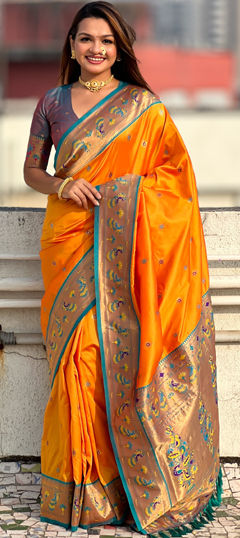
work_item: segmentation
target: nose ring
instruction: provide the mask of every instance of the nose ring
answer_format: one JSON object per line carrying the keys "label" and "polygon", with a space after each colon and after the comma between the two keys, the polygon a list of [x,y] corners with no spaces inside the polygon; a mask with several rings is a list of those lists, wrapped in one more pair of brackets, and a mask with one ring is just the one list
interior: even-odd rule
{"label": "nose ring", "polygon": [[101,47],[102,55],[105,56],[106,54],[106,49],[103,47]]}

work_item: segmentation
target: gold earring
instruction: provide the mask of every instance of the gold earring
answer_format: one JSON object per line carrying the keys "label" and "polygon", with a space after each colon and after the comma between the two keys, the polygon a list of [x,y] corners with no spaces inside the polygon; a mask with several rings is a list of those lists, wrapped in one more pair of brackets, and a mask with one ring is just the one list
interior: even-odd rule
{"label": "gold earring", "polygon": [[117,57],[116,60],[118,62],[122,61],[121,60],[121,57]]}
{"label": "gold earring", "polygon": [[76,59],[75,51],[72,49],[71,54],[71,59]]}

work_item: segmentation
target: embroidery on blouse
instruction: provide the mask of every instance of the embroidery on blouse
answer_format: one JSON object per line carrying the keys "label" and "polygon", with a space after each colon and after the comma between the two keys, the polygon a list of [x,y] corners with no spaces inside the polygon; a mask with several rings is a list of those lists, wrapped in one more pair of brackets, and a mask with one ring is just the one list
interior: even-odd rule
{"label": "embroidery on blouse", "polygon": [[51,138],[45,138],[31,134],[29,140],[27,151],[26,160],[28,167],[33,167],[37,168],[46,169],[47,167],[49,157],[51,149],[52,143]]}

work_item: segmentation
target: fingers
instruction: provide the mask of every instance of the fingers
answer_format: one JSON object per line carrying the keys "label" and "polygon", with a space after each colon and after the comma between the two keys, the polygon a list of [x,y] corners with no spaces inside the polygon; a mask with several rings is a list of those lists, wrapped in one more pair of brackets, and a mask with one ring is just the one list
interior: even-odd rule
{"label": "fingers", "polygon": [[67,184],[63,191],[62,196],[65,198],[69,198],[76,202],[79,207],[83,207],[86,211],[88,208],[88,201],[92,202],[92,205],[99,206],[99,201],[102,197],[98,190],[94,187],[87,181],[82,178],[74,181]]}
{"label": "fingers", "polygon": [[91,200],[94,205],[98,205],[100,204],[95,202],[97,202],[101,199],[101,195],[96,188],[92,186],[89,182],[81,178],[75,182],[77,187],[79,185],[81,191]]}
{"label": "fingers", "polygon": [[[94,195],[93,191],[91,191],[88,187],[83,184],[81,187],[81,193],[87,198],[95,205],[99,206],[99,201],[97,201],[101,198],[101,194],[99,199],[99,197],[97,199],[96,195]],[[99,195],[98,190],[97,192],[95,188],[95,190],[97,193]]]}
{"label": "fingers", "polygon": [[85,203],[84,205],[84,200],[80,197],[78,193],[72,192],[71,194],[70,192],[69,198],[76,202],[79,207],[85,207],[83,208],[88,209],[88,207],[85,199]]}
{"label": "fingers", "polygon": [[76,193],[72,192],[73,193],[69,193],[68,196],[62,196],[65,198],[73,200],[79,207],[83,207],[82,201]]}
{"label": "fingers", "polygon": [[82,178],[81,178],[76,182],[81,181],[84,186],[92,193],[94,197],[100,200],[101,199],[101,195],[97,189],[93,186],[89,182]]}

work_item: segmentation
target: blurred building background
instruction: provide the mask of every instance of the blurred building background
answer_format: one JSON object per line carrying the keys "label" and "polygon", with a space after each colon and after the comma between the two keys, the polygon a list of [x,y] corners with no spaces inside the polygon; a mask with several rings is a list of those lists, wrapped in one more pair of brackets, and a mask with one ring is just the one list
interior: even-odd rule
{"label": "blurred building background", "polygon": [[[240,154],[238,141],[240,128],[240,0],[126,0],[112,1],[137,32],[136,52],[143,74],[151,86],[170,110],[190,152],[196,173],[201,206],[240,206]],[[60,56],[63,43],[74,14],[85,2],[66,1],[0,0],[0,134],[1,154],[0,205],[45,205],[46,197],[33,193],[23,182],[22,169],[32,114],[38,98],[48,89],[57,85]]]}

